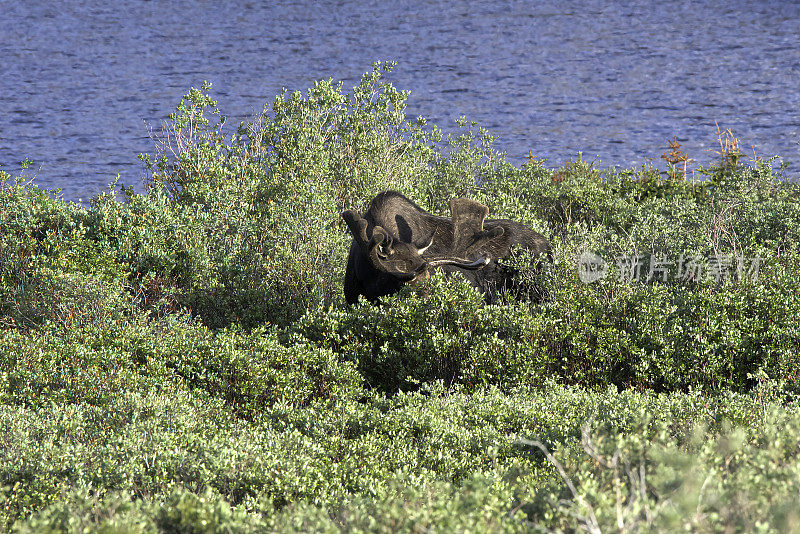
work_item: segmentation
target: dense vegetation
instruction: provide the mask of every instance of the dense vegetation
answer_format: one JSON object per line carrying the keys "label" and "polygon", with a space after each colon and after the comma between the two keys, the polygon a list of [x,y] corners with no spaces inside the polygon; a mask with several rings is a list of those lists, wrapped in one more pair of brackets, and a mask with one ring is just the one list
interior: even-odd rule
{"label": "dense vegetation", "polygon": [[[351,93],[323,80],[304,94],[281,94],[259,119],[228,134],[207,86],[186,94],[150,156],[141,156],[147,171],[147,193],[110,188],[86,206],[61,200],[26,176],[1,175],[0,218],[0,526],[21,531],[179,532],[468,530],[473,531],[800,531],[800,300],[800,191],[764,161],[746,161],[734,145],[721,144],[718,163],[694,181],[681,169],[681,153],[665,155],[669,169],[601,170],[580,156],[555,170],[534,159],[516,168],[494,149],[491,135],[464,120],[460,135],[446,137],[404,113],[405,94],[383,80],[388,65],[378,64]],[[363,210],[376,192],[396,188],[433,213],[446,214],[448,199],[465,195],[489,205],[491,216],[518,219],[552,240],[557,262],[537,275],[549,296],[541,305],[513,301],[489,307],[463,279],[438,277],[372,306],[344,307],[341,286],[350,238],[338,214],[349,207]],[[602,280],[583,284],[576,266],[585,251],[604,257],[611,268]],[[628,256],[642,258],[640,280],[626,279],[615,260]],[[679,276],[678,267],[690,257],[705,276]]]}

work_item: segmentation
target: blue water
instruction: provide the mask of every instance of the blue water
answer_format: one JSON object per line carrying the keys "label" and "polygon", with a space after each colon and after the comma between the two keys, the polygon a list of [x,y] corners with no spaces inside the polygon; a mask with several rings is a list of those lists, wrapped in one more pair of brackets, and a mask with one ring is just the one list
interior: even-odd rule
{"label": "blue water", "polygon": [[520,163],[529,150],[555,167],[582,150],[585,158],[599,157],[599,166],[639,167],[651,157],[660,168],[667,141],[677,134],[685,151],[702,165],[714,159],[716,123],[734,131],[746,151],[764,157],[780,155],[790,178],[800,175],[800,3],[785,1],[661,1],[459,2],[287,2],[276,5],[247,2],[141,1],[41,2],[0,0],[0,167],[13,174],[24,157],[33,159],[39,185],[61,188],[65,199],[89,199],[120,174],[122,184],[139,185],[143,171],[136,154],[153,151],[148,128],[157,130],[189,87],[212,81],[212,93],[232,125],[253,116],[283,88],[306,90],[316,79],[333,77],[351,88],[376,59],[399,62],[389,79],[400,89],[410,89],[409,116],[423,115],[447,132],[455,131],[454,118],[464,115],[490,130],[513,162]]}

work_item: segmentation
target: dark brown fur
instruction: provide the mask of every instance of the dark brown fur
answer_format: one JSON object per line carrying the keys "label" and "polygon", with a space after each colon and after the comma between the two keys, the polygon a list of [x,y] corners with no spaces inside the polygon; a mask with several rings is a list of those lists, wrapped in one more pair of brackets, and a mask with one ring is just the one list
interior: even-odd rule
{"label": "dark brown fur", "polygon": [[500,290],[521,290],[514,271],[503,263],[516,247],[529,251],[532,255],[545,254],[552,260],[551,246],[546,238],[518,222],[504,219],[485,219],[489,209],[477,202],[467,199],[455,199],[450,202],[451,218],[440,217],[427,212],[398,192],[389,191],[376,195],[363,217],[351,209],[342,214],[354,238],[349,253],[345,276],[344,291],[348,304],[355,304],[360,294],[372,301],[398,291],[404,283],[413,282],[428,276],[433,269],[460,273],[483,293],[487,303],[496,302]]}

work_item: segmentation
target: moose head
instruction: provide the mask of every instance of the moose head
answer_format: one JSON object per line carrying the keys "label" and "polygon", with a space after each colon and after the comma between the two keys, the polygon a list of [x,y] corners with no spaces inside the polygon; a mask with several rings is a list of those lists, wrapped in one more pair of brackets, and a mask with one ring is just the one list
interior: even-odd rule
{"label": "moose head", "polygon": [[508,220],[487,220],[488,208],[479,202],[464,198],[450,200],[450,219],[430,214],[399,193],[389,190],[378,195],[363,216],[352,209],[341,213],[353,237],[345,275],[345,295],[348,303],[355,303],[359,295],[365,295],[370,301],[395,292],[406,283],[414,283],[428,277],[432,270],[439,268],[449,272],[460,272],[474,285],[487,293],[489,285],[499,282],[506,286],[510,275],[497,264],[497,260],[508,258],[511,245],[518,245],[536,252],[550,252],[550,246],[545,238],[519,223]]}
{"label": "moose head", "polygon": [[[427,277],[432,269],[445,266],[469,270],[480,269],[491,261],[490,255],[480,252],[488,242],[503,235],[503,227],[495,227],[490,230],[483,230],[483,222],[488,212],[487,207],[468,199],[455,199],[450,202],[452,217],[451,221],[425,213],[429,218],[420,217],[420,213],[403,214],[395,213],[388,230],[376,222],[371,225],[368,218],[376,219],[369,211],[366,219],[354,210],[345,211],[342,215],[358,246],[374,268],[403,282],[413,282]],[[400,227],[409,228],[416,227],[419,231],[407,241],[400,238]],[[426,239],[425,243],[419,246],[415,244],[414,237]],[[409,224],[408,219],[416,217],[415,224]]]}

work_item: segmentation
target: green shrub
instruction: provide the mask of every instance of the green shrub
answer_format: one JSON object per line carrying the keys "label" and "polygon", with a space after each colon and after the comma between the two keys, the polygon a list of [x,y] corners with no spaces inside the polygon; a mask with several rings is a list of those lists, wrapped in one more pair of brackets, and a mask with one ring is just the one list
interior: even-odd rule
{"label": "green shrub", "polygon": [[190,386],[200,388],[221,399],[238,415],[250,418],[277,403],[304,407],[314,402],[343,401],[360,395],[362,379],[351,362],[340,360],[331,350],[307,344],[282,345],[275,334],[263,329],[245,333],[234,331],[213,333],[199,326],[166,337],[162,340],[171,348],[160,355],[164,364],[186,380]]}
{"label": "green shrub", "polygon": [[117,263],[113,251],[90,237],[86,210],[79,205],[60,201],[51,197],[51,192],[39,189],[35,184],[20,178],[12,182],[8,176],[0,176],[0,301],[0,325],[28,328],[50,321],[67,328],[112,320],[123,316],[129,308],[130,300],[124,290],[125,282],[123,266]]}
{"label": "green shrub", "polygon": [[519,343],[522,336],[533,336],[532,331],[539,326],[529,318],[527,306],[483,307],[483,296],[460,277],[447,278],[437,274],[429,280],[388,299],[380,307],[363,303],[352,310],[314,309],[283,333],[288,342],[310,342],[333,350],[343,359],[354,361],[370,386],[390,392],[415,388],[415,384],[441,379],[447,384],[458,382],[473,388],[492,383],[508,386],[539,383],[545,375],[550,361],[538,351],[535,344]]}
{"label": "green shrub", "polygon": [[[664,421],[657,423],[655,435],[647,436],[636,432],[622,434],[599,432],[584,425],[580,451],[561,454],[563,463],[538,441],[521,440],[520,444],[546,452],[549,463],[558,470],[563,484],[535,495],[523,508],[535,524],[557,529],[596,532],[611,530],[668,532],[680,530],[703,531],[800,531],[798,465],[795,445],[800,437],[797,417],[788,419],[769,411],[769,423],[763,427],[764,433],[753,441],[744,429],[727,427],[719,434],[710,437],[701,427],[683,445],[676,444]],[[787,448],[784,440],[793,444]]]}
{"label": "green shrub", "polygon": [[[62,525],[126,525],[147,530],[154,521],[161,529],[262,528],[305,530],[317,525],[346,530],[392,529],[393,525],[430,526],[440,522],[464,529],[516,530],[534,523],[547,528],[580,529],[572,511],[585,516],[586,510],[569,491],[553,463],[523,440],[539,439],[563,466],[579,497],[592,506],[602,527],[614,526],[620,512],[625,525],[648,525],[657,530],[671,530],[678,524],[712,529],[732,525],[747,530],[758,521],[791,528],[797,492],[797,447],[800,422],[796,405],[780,406],[766,397],[729,394],[709,398],[698,393],[659,395],[612,388],[600,393],[548,383],[542,389],[505,394],[493,388],[469,393],[435,386],[389,398],[376,396],[339,403],[333,409],[319,403],[304,408],[281,404],[265,408],[253,424],[232,418],[221,401],[177,389],[144,395],[127,391],[103,406],[52,406],[46,411],[4,406],[0,414],[0,427],[4,434],[0,475],[5,522],[21,519],[19,529]],[[630,472],[638,472],[644,466],[645,498],[631,487]],[[590,447],[581,435],[588,421]],[[617,468],[608,465],[617,456]]]}
{"label": "green shrub", "polygon": [[[0,524],[23,531],[248,531],[281,530],[376,531],[428,529],[492,531],[543,530],[798,530],[798,328],[800,196],[796,185],[779,179],[767,161],[745,166],[739,155],[727,155],[698,182],[686,181],[672,162],[665,179],[651,168],[618,172],[578,158],[552,170],[537,162],[514,168],[494,146],[491,134],[462,118],[457,133],[444,139],[436,128],[405,117],[406,94],[384,80],[392,64],[376,64],[349,93],[329,80],[316,83],[307,93],[280,94],[265,113],[229,134],[208,85],[187,92],[146,164],[147,193],[110,188],[85,206],[62,201],[24,176],[0,178]],[[377,192],[396,188],[433,213],[447,217],[448,200],[464,195],[488,205],[491,217],[517,219],[551,239],[556,263],[523,273],[547,298],[485,306],[481,295],[460,277],[437,276],[372,305],[343,306],[341,285],[350,236],[340,219],[342,209],[364,209]],[[723,280],[624,280],[615,264],[621,255],[642,255],[644,275],[658,257],[762,257],[758,276]],[[576,265],[584,251],[601,255],[611,267],[607,277],[588,285],[580,281]]]}
{"label": "green shrub", "polygon": [[[381,78],[393,65],[377,64],[348,95],[329,81],[317,82],[305,97],[300,92],[278,95],[270,109],[250,125],[241,125],[228,140],[222,133],[224,116],[213,122],[206,115],[220,115],[216,104],[205,92],[211,86],[190,90],[172,116],[171,133],[160,150],[174,158],[142,156],[150,171],[148,196],[133,203],[133,211],[143,209],[160,213],[165,226],[151,228],[125,248],[135,276],[141,279],[150,270],[173,281],[183,292],[182,300],[210,326],[223,326],[235,321],[250,325],[268,320],[282,322],[299,316],[307,306],[340,300],[341,270],[350,240],[338,218],[342,210],[363,205],[379,191],[389,188],[408,190],[427,170],[434,151],[427,145],[435,139],[421,129],[424,122],[408,122],[403,111],[408,93],[399,91]],[[143,263],[142,252],[150,251],[163,257]]]}
{"label": "green shrub", "polygon": [[481,297],[466,281],[435,276],[429,283],[387,299],[382,306],[360,305],[352,310],[314,309],[284,333],[284,340],[307,340],[336,352],[340,358],[355,362],[369,385],[389,392],[414,388],[416,383],[439,379],[473,388],[493,383],[504,388],[536,384],[553,375],[566,382],[594,386],[644,387],[666,392],[691,388],[748,390],[754,384],[748,377],[763,368],[769,378],[781,381],[788,390],[799,391],[797,350],[800,334],[791,318],[800,313],[792,296],[799,289],[792,267],[770,259],[762,268],[758,281],[729,282],[721,287],[709,281],[692,287],[687,285],[620,281],[615,273],[594,285],[578,282],[574,267],[562,264],[547,270],[548,299],[545,303],[483,306]]}

